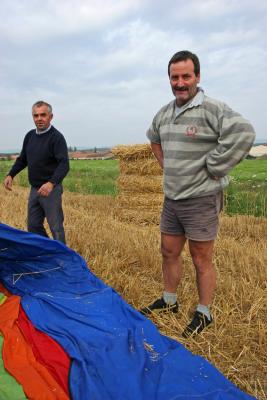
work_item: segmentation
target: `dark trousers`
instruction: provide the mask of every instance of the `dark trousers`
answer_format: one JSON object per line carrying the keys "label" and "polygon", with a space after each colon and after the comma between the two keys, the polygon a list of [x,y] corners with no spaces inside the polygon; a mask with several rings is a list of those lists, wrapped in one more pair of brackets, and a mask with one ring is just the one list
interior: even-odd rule
{"label": "dark trousers", "polygon": [[63,224],[64,218],[62,207],[62,197],[63,189],[61,184],[56,185],[48,197],[40,196],[37,192],[38,189],[32,187],[30,193],[28,203],[28,231],[34,233],[47,237],[48,237],[47,233],[44,227],[44,219],[46,218],[52,234],[53,238],[62,242],[65,243],[65,236]]}

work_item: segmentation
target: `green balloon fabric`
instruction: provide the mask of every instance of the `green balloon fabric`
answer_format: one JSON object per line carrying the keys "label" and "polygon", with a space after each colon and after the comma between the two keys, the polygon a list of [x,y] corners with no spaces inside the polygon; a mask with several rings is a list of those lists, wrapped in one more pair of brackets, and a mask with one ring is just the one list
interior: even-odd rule
{"label": "green balloon fabric", "polygon": [[3,363],[2,354],[2,349],[4,340],[2,335],[0,333],[0,349],[1,353],[0,362],[0,400],[27,400],[21,385],[6,371]]}
{"label": "green balloon fabric", "polygon": [[3,304],[3,303],[6,299],[6,297],[4,293],[0,292],[0,305]]}

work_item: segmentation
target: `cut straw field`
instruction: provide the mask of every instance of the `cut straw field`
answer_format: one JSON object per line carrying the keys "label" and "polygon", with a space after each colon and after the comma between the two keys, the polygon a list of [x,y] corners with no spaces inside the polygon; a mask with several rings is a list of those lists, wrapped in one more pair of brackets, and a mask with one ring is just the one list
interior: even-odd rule
{"label": "cut straw field", "polygon": [[[266,251],[267,233],[266,219],[244,216],[230,216],[222,215],[219,237],[216,245],[214,258],[218,279],[218,286],[213,307],[214,323],[209,329],[195,339],[184,341],[181,337],[181,333],[189,318],[197,299],[197,295],[194,280],[194,272],[187,249],[184,255],[184,270],[183,281],[178,291],[181,309],[178,315],[161,316],[153,317],[153,321],[163,334],[178,340],[194,353],[203,356],[211,362],[226,376],[243,390],[262,400],[267,400],[267,275],[266,271],[267,259]],[[123,221],[119,218],[116,197],[85,195],[64,192],[65,223],[68,245],[84,257],[89,267],[98,277],[118,291],[125,300],[136,308],[146,305],[161,293],[161,261],[159,249],[159,234],[155,214],[154,224],[139,224],[138,218],[142,220],[142,209],[132,210],[132,221]],[[21,229],[26,229],[26,208],[28,189],[16,185],[11,193],[0,188],[0,217],[2,222]]]}
{"label": "cut straw field", "polygon": [[[222,373],[243,390],[261,400],[267,400],[267,218],[242,215],[231,216],[224,214],[221,217],[220,229],[215,248],[214,262],[216,267],[218,282],[213,308],[214,324],[195,339],[191,338],[186,341],[181,338],[181,332],[188,322],[197,301],[194,270],[187,248],[184,253],[184,266],[183,279],[178,291],[178,296],[181,307],[178,315],[153,316],[152,319],[162,333],[180,341],[194,353],[203,356],[215,365]],[[117,181],[118,197],[103,195],[101,196],[64,192],[64,201],[66,234],[68,245],[84,257],[90,269],[107,284],[117,290],[126,301],[138,309],[148,304],[162,294],[161,257],[159,247],[159,216],[163,198],[161,187],[162,183],[162,174],[148,145],[121,146],[112,150],[119,162],[120,174]],[[13,191],[9,193],[2,188],[0,190],[0,222],[22,229],[26,229],[26,208],[28,189],[15,185]],[[258,205],[265,215],[265,186],[261,188],[263,202]],[[266,172],[262,171],[261,182],[266,185],[264,178]],[[102,170],[101,180],[105,182],[106,176]],[[109,166],[116,168],[113,159]],[[243,179],[238,171],[238,182]],[[87,174],[87,166],[83,164]]]}

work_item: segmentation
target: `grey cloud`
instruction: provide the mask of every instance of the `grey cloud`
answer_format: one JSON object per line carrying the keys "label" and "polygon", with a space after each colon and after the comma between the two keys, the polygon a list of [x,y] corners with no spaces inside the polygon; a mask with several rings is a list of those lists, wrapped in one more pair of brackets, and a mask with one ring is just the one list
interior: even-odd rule
{"label": "grey cloud", "polygon": [[[254,7],[247,1],[240,3],[229,1],[200,1],[177,2],[150,1],[140,2],[134,0],[93,2],[83,1],[46,1],[41,7],[38,1],[24,1],[0,2],[0,29],[0,82],[1,124],[8,134],[2,148],[18,146],[26,130],[31,127],[30,106],[37,99],[45,99],[53,104],[55,111],[55,125],[65,133],[70,144],[78,146],[113,145],[120,143],[141,143],[146,141],[145,132],[155,112],[172,98],[167,75],[167,63],[172,54],[178,50],[187,48],[199,54],[202,68],[202,85],[208,94],[225,101],[249,118],[256,125],[258,138],[266,137],[264,120],[258,104],[264,104],[265,96],[262,88],[266,86],[266,38],[263,8],[258,1],[253,2]],[[217,6],[204,13],[211,3]]]}

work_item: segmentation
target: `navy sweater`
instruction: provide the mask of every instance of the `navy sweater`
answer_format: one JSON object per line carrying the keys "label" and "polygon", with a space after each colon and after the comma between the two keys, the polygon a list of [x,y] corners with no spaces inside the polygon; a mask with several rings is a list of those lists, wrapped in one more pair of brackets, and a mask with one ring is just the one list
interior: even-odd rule
{"label": "navy sweater", "polygon": [[37,134],[35,128],[27,133],[24,139],[23,146],[20,155],[16,160],[8,175],[10,175],[12,178],[22,170],[28,166],[28,176],[31,186],[38,188],[43,184],[49,181],[55,184],[61,183],[69,170],[69,165],[67,145],[64,136],[52,126],[47,132],[41,134]]}

